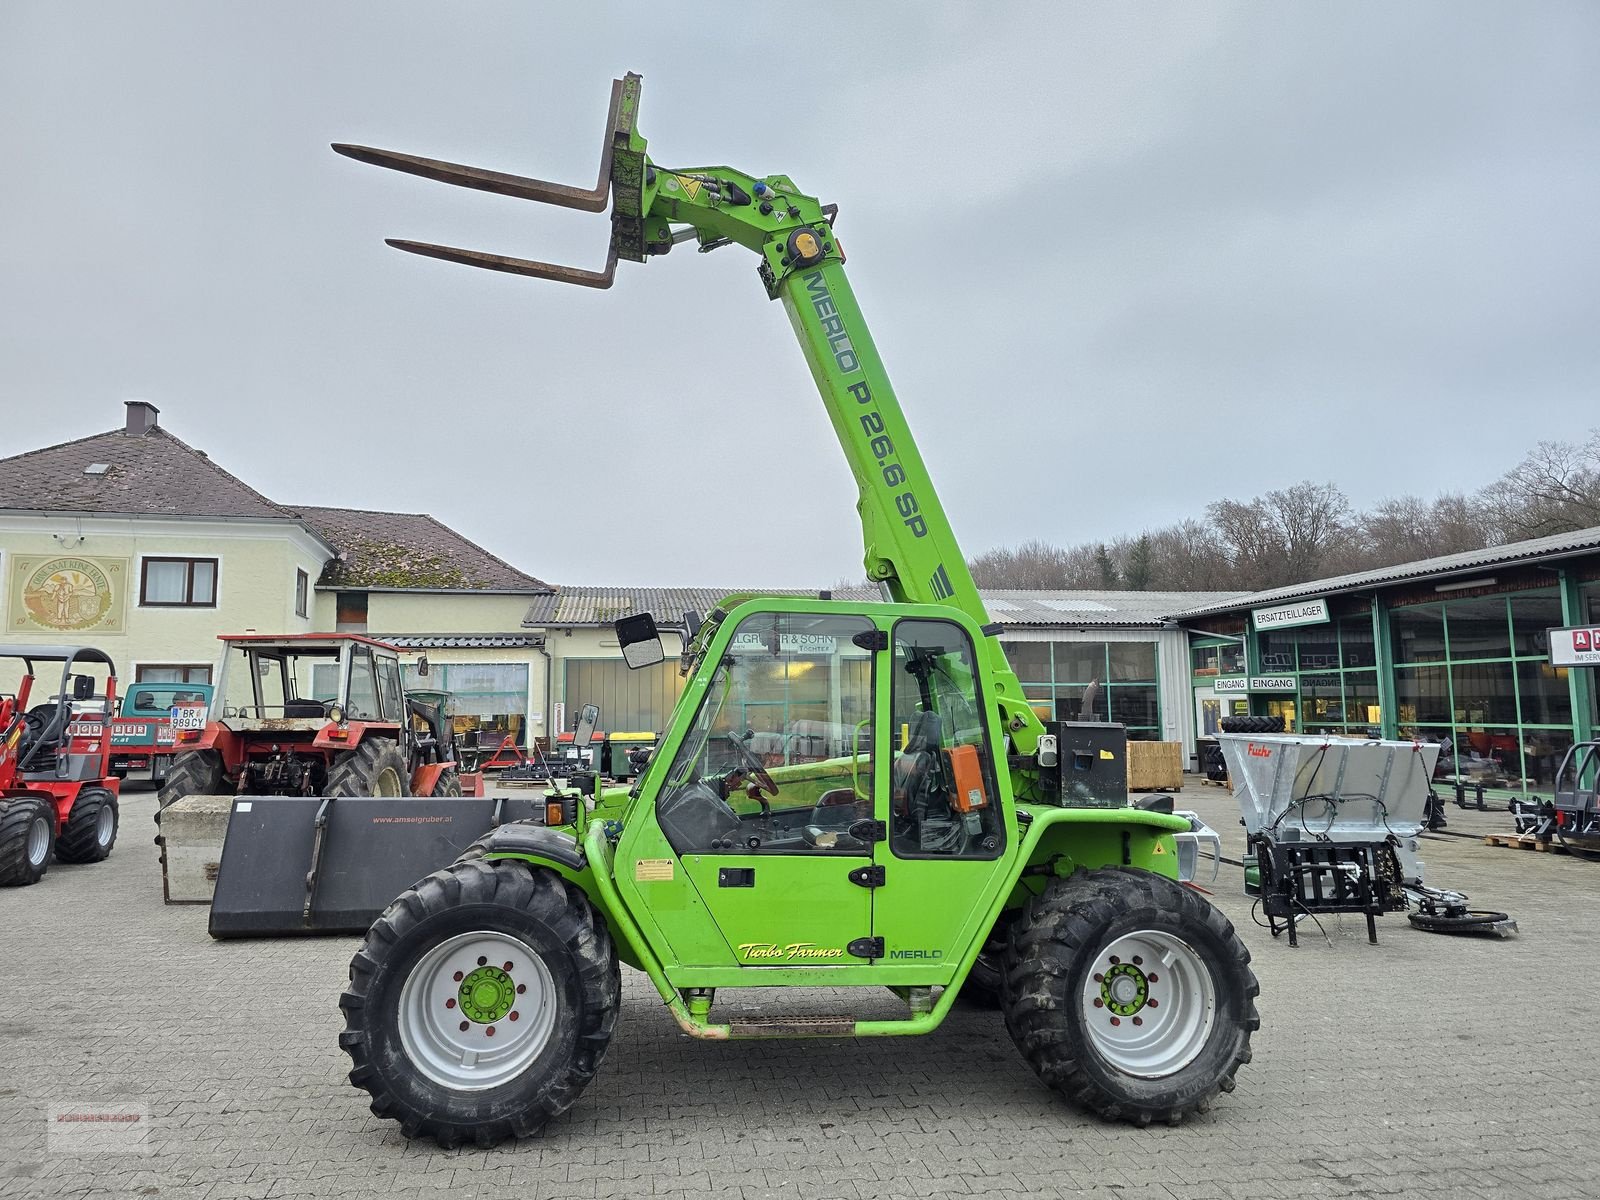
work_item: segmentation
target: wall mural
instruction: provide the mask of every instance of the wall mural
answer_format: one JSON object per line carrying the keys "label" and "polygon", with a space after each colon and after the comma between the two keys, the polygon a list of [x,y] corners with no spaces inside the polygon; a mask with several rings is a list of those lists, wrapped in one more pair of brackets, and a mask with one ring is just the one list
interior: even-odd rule
{"label": "wall mural", "polygon": [[10,604],[10,628],[12,632],[73,632],[124,633],[128,560],[65,555],[45,556],[14,556],[11,563]]}

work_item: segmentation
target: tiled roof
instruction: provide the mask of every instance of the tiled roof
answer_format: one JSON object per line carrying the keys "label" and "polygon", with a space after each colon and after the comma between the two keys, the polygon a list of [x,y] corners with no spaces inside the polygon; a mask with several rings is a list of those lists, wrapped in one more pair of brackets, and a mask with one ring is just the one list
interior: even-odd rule
{"label": "tiled roof", "polygon": [[551,586],[513,567],[430,516],[343,508],[300,507],[297,514],[342,555],[326,564],[317,586],[332,587],[503,591],[535,594],[553,591]]}
{"label": "tiled roof", "polygon": [[1568,533],[1510,543],[1499,546],[1447,555],[1252,593],[1239,594],[1226,601],[1220,599],[1181,610],[1174,614],[1185,619],[1259,607],[1300,598],[1361,590],[1419,578],[1444,576],[1545,559],[1557,558],[1600,548],[1600,526]]}
{"label": "tiled roof", "polygon": [[378,635],[382,641],[402,649],[470,648],[475,649],[498,649],[532,647],[541,644],[543,639],[535,634],[412,634],[408,635]]}
{"label": "tiled roof", "polygon": [[[982,595],[991,619],[1006,626],[1134,628],[1156,628],[1166,623],[1174,612],[1222,602],[1239,593],[983,590]],[[535,600],[523,622],[527,628],[606,625],[636,612],[652,612],[663,625],[676,627],[684,610],[708,612],[730,594],[749,594],[816,597],[816,590],[791,589],[563,587],[555,593]],[[877,589],[857,587],[833,590],[833,599],[872,603],[881,599]]]}
{"label": "tiled roof", "polygon": [[116,430],[0,459],[0,509],[9,509],[199,517],[296,518],[294,513],[274,503],[166,430],[155,427],[140,435]]}

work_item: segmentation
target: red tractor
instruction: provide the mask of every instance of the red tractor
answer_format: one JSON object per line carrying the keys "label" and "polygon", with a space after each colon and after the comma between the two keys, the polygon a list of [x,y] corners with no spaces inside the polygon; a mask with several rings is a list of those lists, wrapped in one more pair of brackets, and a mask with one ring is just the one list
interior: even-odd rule
{"label": "red tractor", "polygon": [[437,706],[406,695],[398,649],[362,635],[337,634],[225,635],[223,656],[203,726],[176,729],[175,757],[158,797],[162,810],[185,796],[218,794],[296,796],[461,796],[451,725]]}
{"label": "red tractor", "polygon": [[[0,886],[30,885],[46,873],[52,852],[60,863],[97,863],[109,855],[117,837],[119,780],[111,773],[109,723],[116,704],[115,666],[105,653],[92,648],[38,645],[0,645],[0,660],[20,660],[25,668],[12,693],[0,693],[0,872]],[[34,663],[61,663],[62,671],[58,694],[30,706],[37,678]],[[93,676],[73,670],[79,665],[103,665],[108,676],[100,692]]]}

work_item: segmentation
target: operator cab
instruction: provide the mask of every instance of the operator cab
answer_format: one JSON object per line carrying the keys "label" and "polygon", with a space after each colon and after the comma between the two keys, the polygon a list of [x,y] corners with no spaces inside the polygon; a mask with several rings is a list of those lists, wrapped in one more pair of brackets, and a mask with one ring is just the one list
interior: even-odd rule
{"label": "operator cab", "polygon": [[403,723],[411,718],[404,701],[399,658],[393,646],[352,635],[305,635],[280,637],[227,636],[210,715],[233,729],[312,729],[340,716],[348,719]]}

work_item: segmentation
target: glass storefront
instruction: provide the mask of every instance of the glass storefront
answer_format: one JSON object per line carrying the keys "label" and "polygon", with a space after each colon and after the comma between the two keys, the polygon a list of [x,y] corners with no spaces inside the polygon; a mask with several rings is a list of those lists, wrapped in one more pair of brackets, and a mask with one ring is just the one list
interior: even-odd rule
{"label": "glass storefront", "polygon": [[1160,740],[1162,727],[1159,688],[1157,684],[1157,645],[1151,642],[1030,642],[1008,641],[1001,644],[1029,700],[1044,717],[1067,721],[1111,721],[1125,724],[1130,740]]}
{"label": "glass storefront", "polygon": [[1470,597],[1395,607],[1389,613],[1391,647],[1394,655],[1398,733],[1443,744],[1437,776],[1511,790],[1547,788],[1573,736],[1573,715],[1567,670],[1549,665],[1547,629],[1563,624],[1559,590],[1553,587],[1520,593]]}
{"label": "glass storefront", "polygon": [[1350,606],[1325,624],[1256,633],[1254,675],[1295,678],[1293,692],[1255,694],[1253,700],[1256,714],[1283,717],[1287,731],[1375,737],[1381,726],[1374,634],[1370,606]]}
{"label": "glass storefront", "polygon": [[528,708],[529,666],[525,663],[493,663],[449,664],[432,663],[428,677],[420,677],[412,664],[404,665],[404,681],[408,690],[439,691],[449,692],[453,698],[451,710],[455,733],[465,746],[497,746],[509,733],[519,745],[526,745],[526,724]]}

